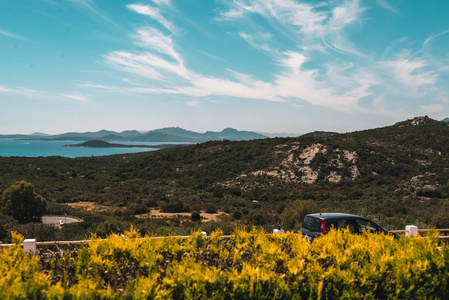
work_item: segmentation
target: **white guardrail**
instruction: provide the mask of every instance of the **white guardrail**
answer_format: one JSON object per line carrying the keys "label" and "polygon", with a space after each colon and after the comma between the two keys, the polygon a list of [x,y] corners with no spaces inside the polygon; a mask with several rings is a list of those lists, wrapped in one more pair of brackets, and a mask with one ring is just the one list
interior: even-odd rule
{"label": "white guardrail", "polygon": [[[24,252],[30,252],[35,254],[37,246],[65,245],[76,245],[85,244],[90,242],[90,240],[72,241],[56,241],[36,242],[36,239],[25,239],[22,245]],[[403,233],[409,237],[413,237],[417,236],[419,232],[429,232],[433,230],[440,232],[449,232],[449,229],[418,229],[417,226],[411,225],[407,225],[405,230],[396,230],[390,231],[396,233]],[[170,238],[175,237],[185,239],[189,238],[191,236],[171,236],[167,237],[161,236],[163,237],[151,237],[155,239]],[[14,244],[0,244],[0,252],[4,248],[14,246]],[[283,234],[285,230],[279,229],[274,229],[272,234]],[[226,239],[232,237],[229,235],[225,235],[220,238]],[[202,233],[206,239],[208,237],[206,232],[202,232]],[[440,236],[440,238],[447,239],[449,236]]]}

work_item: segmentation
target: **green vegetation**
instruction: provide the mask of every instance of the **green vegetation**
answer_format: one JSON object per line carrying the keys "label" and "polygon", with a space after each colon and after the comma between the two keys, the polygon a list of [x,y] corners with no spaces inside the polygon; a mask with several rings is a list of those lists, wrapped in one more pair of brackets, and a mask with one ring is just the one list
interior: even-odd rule
{"label": "green vegetation", "polygon": [[229,239],[221,239],[222,232],[217,230],[207,239],[197,230],[187,239],[172,237],[158,240],[148,236],[141,240],[139,232],[133,229],[125,232],[123,238],[113,234],[106,240],[100,240],[93,234],[91,243],[77,248],[59,249],[42,249],[36,257],[24,254],[19,244],[24,238],[13,232],[13,240],[17,245],[0,252],[0,299],[341,299],[447,299],[449,295],[449,249],[446,244],[438,251],[438,233],[433,231],[427,239],[402,237],[397,241],[390,236],[373,234],[365,232],[361,235],[353,235],[347,230],[333,230],[327,235],[310,243],[301,236],[290,233],[271,235],[262,230],[253,229],[249,232],[237,229]]}
{"label": "green vegetation", "polygon": [[[0,192],[5,191],[18,180],[24,180],[34,185],[37,193],[47,199],[47,214],[66,214],[81,217],[85,222],[74,224],[67,224],[61,229],[53,227],[39,239],[81,239],[94,232],[103,237],[112,232],[122,232],[133,225],[144,233],[164,234],[170,232],[185,235],[197,227],[208,233],[220,227],[227,235],[236,227],[262,226],[269,231],[281,224],[284,230],[297,230],[301,225],[303,215],[309,211],[324,212],[334,211],[358,214],[371,219],[386,229],[403,229],[408,223],[423,228],[449,225],[449,127],[447,123],[424,119],[416,127],[411,120],[387,127],[330,136],[264,139],[249,141],[215,141],[145,153],[73,159],[60,157],[34,158],[13,157],[9,158],[0,157]],[[0,240],[7,243],[11,238],[9,233],[12,229],[22,233],[36,232],[36,225],[21,225],[5,216],[0,223]],[[155,209],[176,214],[183,212],[189,215],[155,219],[135,218],[137,214],[147,213]],[[190,214],[194,212],[224,212],[223,216],[214,221],[204,222],[192,221]],[[100,206],[91,210],[69,207],[67,203],[92,202]]]}
{"label": "green vegetation", "polygon": [[41,196],[36,193],[33,185],[24,181],[20,181],[8,188],[4,191],[1,200],[1,206],[3,213],[12,217],[21,224],[33,222],[39,222],[46,209],[46,200]]}

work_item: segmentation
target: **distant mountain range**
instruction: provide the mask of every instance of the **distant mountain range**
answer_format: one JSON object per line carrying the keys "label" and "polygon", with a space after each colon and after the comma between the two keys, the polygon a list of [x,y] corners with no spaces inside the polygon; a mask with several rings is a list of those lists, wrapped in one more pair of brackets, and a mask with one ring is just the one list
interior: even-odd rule
{"label": "distant mountain range", "polygon": [[231,128],[226,128],[220,132],[208,131],[204,133],[200,133],[186,130],[178,127],[168,127],[146,132],[141,132],[134,130],[119,132],[104,130],[96,132],[72,132],[56,135],[49,135],[42,133],[34,133],[31,135],[22,135],[18,134],[8,135],[0,135],[0,138],[13,138],[31,140],[47,140],[52,141],[60,140],[83,141],[93,140],[131,142],[155,142],[198,143],[217,140],[229,140],[233,141],[261,139],[268,138],[268,136],[250,131],[241,131]]}
{"label": "distant mountain range", "polygon": [[[119,132],[105,130],[101,130],[96,132],[72,132],[56,135],[50,135],[45,133],[37,132],[30,135],[16,134],[4,135],[0,135],[0,138],[11,138],[29,140],[38,140],[59,141],[63,140],[74,141],[84,141],[97,140],[119,142],[146,142],[169,143],[200,143],[208,141],[213,141],[228,140],[233,141],[252,140],[279,137],[295,137],[299,136],[306,137],[327,137],[339,134],[335,132],[316,131],[304,134],[288,133],[270,133],[246,131],[241,131],[231,128],[226,128],[220,132],[208,131],[204,133],[200,133],[183,129],[178,127],[165,127],[167,128],[158,129],[146,132],[142,132],[135,130],[130,130]],[[448,117],[440,121],[449,123],[449,117]]]}

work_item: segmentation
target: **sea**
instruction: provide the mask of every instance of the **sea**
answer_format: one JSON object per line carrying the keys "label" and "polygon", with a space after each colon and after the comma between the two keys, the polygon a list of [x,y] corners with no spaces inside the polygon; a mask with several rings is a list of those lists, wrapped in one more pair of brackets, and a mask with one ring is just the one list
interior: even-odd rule
{"label": "sea", "polygon": [[[59,156],[71,158],[81,157],[100,156],[131,153],[145,152],[158,150],[155,148],[92,148],[70,147],[62,147],[65,145],[70,145],[82,143],[84,141],[54,141],[32,140],[22,140],[11,138],[0,138],[0,156],[5,157],[38,157]],[[133,145],[147,145],[151,146],[163,144],[180,144],[178,143],[142,142],[119,142],[120,144]]]}

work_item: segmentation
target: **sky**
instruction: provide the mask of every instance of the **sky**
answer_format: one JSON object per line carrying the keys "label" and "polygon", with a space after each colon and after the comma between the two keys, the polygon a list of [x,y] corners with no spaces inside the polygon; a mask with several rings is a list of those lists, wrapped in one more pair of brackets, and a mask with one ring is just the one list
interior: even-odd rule
{"label": "sky", "polygon": [[166,127],[178,127],[199,132],[229,128],[271,133],[305,133],[317,130],[347,132],[391,125],[397,122],[423,115],[439,120],[449,116],[449,1],[435,0],[305,1],[293,0],[69,0],[2,0],[0,7],[0,134],[43,132],[53,134],[72,131],[123,130],[150,130]]}

